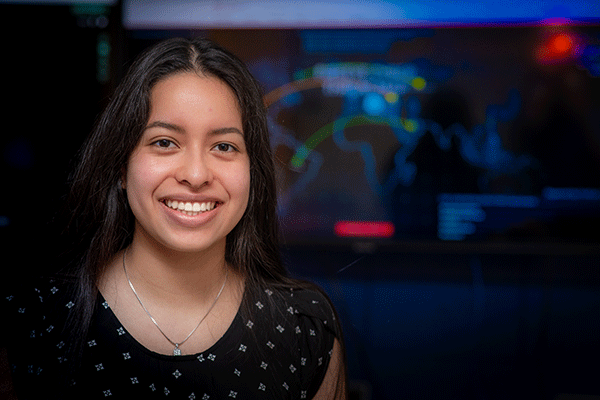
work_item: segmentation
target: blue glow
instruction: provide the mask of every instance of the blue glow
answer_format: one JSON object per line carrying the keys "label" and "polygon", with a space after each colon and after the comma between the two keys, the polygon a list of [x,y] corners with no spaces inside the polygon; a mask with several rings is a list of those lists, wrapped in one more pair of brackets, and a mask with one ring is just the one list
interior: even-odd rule
{"label": "blue glow", "polygon": [[160,1],[152,0],[125,0],[123,4],[123,23],[127,29],[210,28],[333,28],[412,27],[485,24],[543,24],[553,20],[594,22],[599,20],[600,10],[597,0],[574,0],[567,3],[563,0],[525,0],[517,2],[507,0],[485,1],[476,0],[450,1],[429,1],[419,2],[404,0],[388,0],[357,2],[350,0],[306,1],[292,0],[288,1],[274,0],[195,1],[183,0]]}
{"label": "blue glow", "polygon": [[548,187],[544,189],[542,195],[544,199],[552,201],[561,200],[576,201],[583,200],[596,201],[600,200],[600,189],[588,188],[560,188]]}
{"label": "blue glow", "polygon": [[587,45],[589,46],[586,46],[580,59],[582,66],[588,70],[592,76],[596,77],[600,77],[600,46]]}
{"label": "blue glow", "polygon": [[441,201],[438,206],[438,238],[442,240],[464,240],[467,236],[476,233],[476,227],[475,223],[483,222],[486,218],[486,213],[481,208],[480,204],[476,202],[462,202],[452,203]]}
{"label": "blue glow", "polygon": [[282,104],[287,107],[293,107],[298,105],[302,103],[303,98],[302,94],[298,92],[294,92],[287,95],[281,99]]}
{"label": "blue glow", "polygon": [[393,43],[397,41],[409,41],[416,38],[423,37],[430,37],[434,35],[434,31],[430,29],[402,29],[403,30],[368,31],[340,30],[342,31],[303,30],[301,33],[303,48],[307,53],[343,53],[353,54],[357,53],[374,54],[384,54],[388,52]]}
{"label": "blue glow", "polygon": [[[513,174],[532,165],[535,161],[526,155],[518,156],[505,149],[498,132],[498,125],[516,118],[521,108],[521,97],[517,90],[510,90],[504,104],[489,104],[486,109],[486,120],[469,131],[458,123],[444,130],[437,122],[420,118],[421,104],[415,93],[425,93],[443,82],[431,82],[415,63],[397,64],[335,62],[337,63],[320,63],[296,73],[295,77],[302,77],[300,82],[315,78],[321,80],[324,96],[340,96],[344,98],[343,110],[340,118],[318,130],[318,140],[296,149],[295,164],[289,167],[296,170],[308,155],[327,137],[323,132],[331,132],[334,142],[341,151],[359,153],[364,163],[364,173],[371,189],[380,199],[386,199],[398,185],[411,186],[417,174],[417,166],[408,160],[426,132],[430,132],[439,148],[446,151],[451,147],[451,139],[455,137],[461,157],[468,163],[489,172],[485,179],[502,174]],[[390,126],[400,147],[394,155],[394,165],[382,180],[377,174],[377,160],[371,144],[367,141],[348,140],[343,131],[351,121],[364,121],[369,124],[382,124]],[[514,207],[535,207],[540,199],[524,200],[518,196],[514,199],[494,197],[494,201],[510,202],[516,200]],[[387,103],[384,96],[391,91],[403,99],[392,106]],[[425,91],[421,91],[411,85],[416,79],[422,79],[426,82]],[[429,72],[434,73],[435,67],[430,64]],[[356,114],[360,106],[365,114]],[[302,90],[301,84],[294,90]],[[303,185],[310,181],[302,180]],[[404,108],[404,114],[399,107]],[[405,114],[405,118],[398,117]]]}
{"label": "blue glow", "polygon": [[369,93],[364,96],[362,105],[364,110],[368,115],[373,116],[378,116],[383,114],[386,110],[386,102],[384,98],[380,94],[376,93]]}
{"label": "blue glow", "polygon": [[534,208],[540,205],[540,199],[536,196],[503,195],[497,194],[449,194],[445,193],[438,196],[438,200],[441,204],[442,202],[461,203],[476,203],[485,207],[499,207],[522,208]]}

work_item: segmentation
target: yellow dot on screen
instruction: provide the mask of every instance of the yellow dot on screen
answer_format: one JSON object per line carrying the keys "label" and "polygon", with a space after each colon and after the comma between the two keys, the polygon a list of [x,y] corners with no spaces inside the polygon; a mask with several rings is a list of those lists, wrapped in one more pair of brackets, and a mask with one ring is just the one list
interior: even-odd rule
{"label": "yellow dot on screen", "polygon": [[393,104],[397,102],[399,98],[398,94],[393,92],[389,92],[384,95],[385,100],[389,103],[392,104]]}
{"label": "yellow dot on screen", "polygon": [[418,127],[418,123],[416,120],[408,119],[404,119],[403,121],[403,125],[404,129],[408,132],[414,132],[416,131]]}
{"label": "yellow dot on screen", "polygon": [[419,91],[424,89],[426,85],[426,82],[424,78],[420,77],[415,77],[411,82],[411,84],[416,90],[420,90]]}

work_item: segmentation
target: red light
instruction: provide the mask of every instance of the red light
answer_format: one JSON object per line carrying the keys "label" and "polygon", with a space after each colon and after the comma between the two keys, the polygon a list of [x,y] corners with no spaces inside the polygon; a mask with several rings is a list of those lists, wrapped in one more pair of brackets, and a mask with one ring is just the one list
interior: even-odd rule
{"label": "red light", "polygon": [[395,229],[393,223],[386,221],[340,221],[335,224],[334,229],[336,235],[340,237],[354,237],[377,238],[388,238],[393,236]]}
{"label": "red light", "polygon": [[552,35],[546,39],[544,41],[536,50],[536,55],[539,62],[543,64],[560,64],[570,61],[578,56],[580,51],[580,41],[578,37],[571,32],[560,32]]}
{"label": "red light", "polygon": [[570,36],[565,34],[556,34],[551,40],[550,46],[554,53],[570,53],[573,46],[573,42]]}

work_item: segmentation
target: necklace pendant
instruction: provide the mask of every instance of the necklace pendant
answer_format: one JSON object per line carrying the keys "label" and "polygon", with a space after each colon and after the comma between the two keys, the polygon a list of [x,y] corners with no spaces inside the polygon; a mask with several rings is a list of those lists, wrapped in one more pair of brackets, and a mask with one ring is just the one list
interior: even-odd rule
{"label": "necklace pendant", "polygon": [[173,350],[173,355],[175,356],[179,356],[181,355],[181,351],[178,347],[178,346],[177,344]]}

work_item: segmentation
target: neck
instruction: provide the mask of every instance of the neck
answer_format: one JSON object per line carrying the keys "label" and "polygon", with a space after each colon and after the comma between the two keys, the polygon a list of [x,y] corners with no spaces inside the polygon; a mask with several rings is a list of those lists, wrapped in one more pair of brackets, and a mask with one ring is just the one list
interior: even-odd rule
{"label": "neck", "polygon": [[200,253],[189,253],[179,252],[155,246],[147,246],[142,241],[134,239],[133,243],[125,250],[124,260],[128,275],[135,286],[156,298],[169,303],[180,303],[190,305],[189,301],[200,302],[211,302],[214,298],[214,293],[223,283],[228,266],[225,262],[225,244]]}

